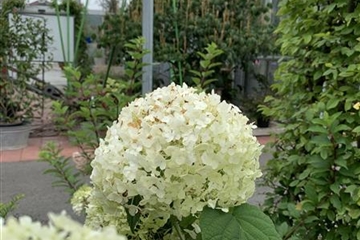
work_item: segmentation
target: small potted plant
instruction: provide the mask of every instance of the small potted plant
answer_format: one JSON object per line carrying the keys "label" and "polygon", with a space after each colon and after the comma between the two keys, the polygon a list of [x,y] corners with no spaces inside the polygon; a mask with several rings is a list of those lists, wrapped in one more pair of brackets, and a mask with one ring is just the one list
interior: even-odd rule
{"label": "small potted plant", "polygon": [[94,64],[97,65],[105,65],[105,61],[104,50],[99,48],[97,48],[94,53]]}
{"label": "small potted plant", "polygon": [[24,2],[7,0],[3,2],[0,14],[0,86],[0,138],[1,150],[14,149],[22,148],[26,146],[30,130],[30,123],[37,108],[37,100],[40,98],[34,93],[29,91],[31,84],[31,78],[37,76],[40,72],[47,64],[33,63],[38,59],[42,58],[47,50],[47,45],[51,40],[48,34],[48,29],[46,29],[43,21],[38,19],[22,17],[19,13],[19,7],[24,6]]}

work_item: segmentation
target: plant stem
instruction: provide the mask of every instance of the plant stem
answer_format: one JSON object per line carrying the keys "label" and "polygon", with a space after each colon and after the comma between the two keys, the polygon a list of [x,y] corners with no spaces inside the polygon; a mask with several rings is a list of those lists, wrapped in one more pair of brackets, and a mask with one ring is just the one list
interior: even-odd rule
{"label": "plant stem", "polygon": [[185,236],[184,235],[177,219],[173,218],[172,223],[180,239],[181,240],[186,240]]}
{"label": "plant stem", "polygon": [[109,61],[108,61],[106,74],[103,82],[103,88],[105,88],[107,84],[107,82],[109,75],[112,64],[114,57],[117,45],[114,45],[111,50],[110,55]]}
{"label": "plant stem", "polygon": [[86,16],[87,18],[87,11],[89,0],[86,0],[85,7],[82,8],[82,15],[80,27],[76,40],[75,54],[74,58],[75,66],[79,65],[78,64],[78,53],[79,49],[80,41],[84,27]]}
{"label": "plant stem", "polygon": [[61,25],[60,20],[60,12],[59,7],[57,2],[55,2],[55,7],[57,20],[59,32],[60,37],[61,47],[63,55],[63,59],[66,65],[67,65],[66,55],[65,51],[64,40],[63,38]]}
{"label": "plant stem", "polygon": [[285,240],[290,239],[288,238],[292,237],[292,233],[293,235],[303,224],[304,223],[302,219],[301,221],[294,226],[294,227],[289,230],[283,238]]}
{"label": "plant stem", "polygon": [[[175,29],[176,45],[177,52],[180,53],[179,48],[180,43],[179,32],[177,18],[177,11],[176,0],[174,0],[172,1],[173,5],[173,10],[175,19],[174,23]],[[178,64],[179,78],[179,84],[182,85],[183,83],[182,69],[182,65],[181,60],[178,60]]]}

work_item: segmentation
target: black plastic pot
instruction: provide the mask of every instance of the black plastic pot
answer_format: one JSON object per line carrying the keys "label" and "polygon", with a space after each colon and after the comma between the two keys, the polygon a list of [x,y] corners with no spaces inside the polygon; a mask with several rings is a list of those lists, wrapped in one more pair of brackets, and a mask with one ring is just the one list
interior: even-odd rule
{"label": "black plastic pot", "polygon": [[257,122],[257,127],[262,128],[268,128],[270,124],[270,119],[267,117],[263,116],[259,116],[257,119],[256,124]]}

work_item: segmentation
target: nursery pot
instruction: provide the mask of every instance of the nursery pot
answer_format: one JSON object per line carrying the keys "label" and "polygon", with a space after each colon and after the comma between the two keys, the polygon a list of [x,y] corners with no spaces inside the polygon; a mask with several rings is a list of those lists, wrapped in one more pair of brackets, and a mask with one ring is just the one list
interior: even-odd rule
{"label": "nursery pot", "polygon": [[270,119],[264,116],[259,116],[257,119],[257,127],[262,128],[268,128],[270,124]]}
{"label": "nursery pot", "polygon": [[11,124],[13,125],[5,124],[0,124],[0,151],[7,150],[14,150],[24,148],[27,146],[30,132],[31,130],[31,124],[29,123],[24,123],[20,124]]}
{"label": "nursery pot", "polygon": [[102,58],[94,58],[94,64],[97,65],[105,65],[106,64],[105,57],[100,57]]}

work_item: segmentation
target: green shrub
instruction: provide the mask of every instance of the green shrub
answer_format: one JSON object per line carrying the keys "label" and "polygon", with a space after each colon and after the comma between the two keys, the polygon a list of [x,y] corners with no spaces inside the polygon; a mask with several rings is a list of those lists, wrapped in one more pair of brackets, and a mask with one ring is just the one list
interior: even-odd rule
{"label": "green shrub", "polygon": [[262,106],[264,113],[281,122],[284,129],[283,133],[276,135],[277,139],[274,145],[275,151],[273,159],[269,161],[266,176],[267,184],[274,188],[274,193],[269,195],[266,201],[265,209],[277,224],[284,239],[360,239],[360,178],[360,143],[360,111],[353,107],[360,99],[359,85],[360,71],[360,29],[358,25],[360,18],[360,6],[358,1],[349,0],[327,1],[307,0],[281,1],[279,13],[282,19],[277,31],[280,37],[282,55],[290,57],[288,61],[283,61],[277,71],[277,81],[273,86],[276,96],[266,98],[271,107]]}

